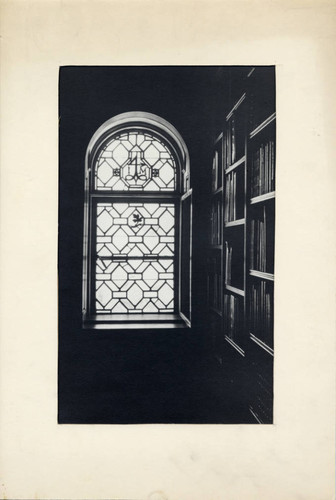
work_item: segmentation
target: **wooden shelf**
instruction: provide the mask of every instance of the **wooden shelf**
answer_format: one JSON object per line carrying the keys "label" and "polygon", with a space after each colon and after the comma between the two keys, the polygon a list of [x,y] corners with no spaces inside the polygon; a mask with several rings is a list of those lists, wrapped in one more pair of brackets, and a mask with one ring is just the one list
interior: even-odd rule
{"label": "wooden shelf", "polygon": [[276,114],[275,112],[272,114],[252,131],[249,136],[250,139],[254,138],[257,134],[258,134],[269,125],[276,119]]}
{"label": "wooden shelf", "polygon": [[220,187],[218,188],[214,191],[212,192],[212,196],[215,196],[222,193],[223,189],[223,187]]}
{"label": "wooden shelf", "polygon": [[231,117],[233,114],[238,108],[242,103],[245,99],[246,97],[246,93],[244,93],[241,97],[236,103],[226,117],[226,121],[228,121]]}
{"label": "wooden shelf", "polygon": [[225,339],[241,356],[245,357],[245,351],[239,346],[230,338],[226,335],[225,334]]}
{"label": "wooden shelf", "polygon": [[222,140],[224,134],[223,133],[222,131],[216,139],[214,143],[215,145],[221,140]]}
{"label": "wooden shelf", "polygon": [[269,200],[275,199],[275,191],[274,191],[267,193],[254,197],[250,199],[250,203],[253,204],[262,203]]}
{"label": "wooden shelf", "polygon": [[266,351],[266,352],[272,356],[274,356],[274,350],[261,340],[257,337],[254,334],[250,333],[250,339],[254,342],[260,347]]}
{"label": "wooden shelf", "polygon": [[241,218],[243,219],[238,219],[233,221],[229,221],[225,222],[224,226],[227,227],[241,226],[245,224],[245,218]]}
{"label": "wooden shelf", "polygon": [[225,174],[227,174],[234,170],[241,165],[243,165],[245,163],[246,157],[245,155],[242,157],[237,161],[225,170]]}
{"label": "wooden shelf", "polygon": [[233,286],[229,285],[225,285],[225,290],[229,291],[230,292],[234,293],[243,297],[245,296],[245,294],[244,290],[242,290]]}
{"label": "wooden shelf", "polygon": [[250,274],[251,276],[270,281],[274,281],[274,274],[263,272],[256,270],[250,270]]}
{"label": "wooden shelf", "polygon": [[257,423],[262,424],[265,422],[261,421],[255,412],[252,406],[250,406],[249,409],[250,412],[254,418],[257,422]]}

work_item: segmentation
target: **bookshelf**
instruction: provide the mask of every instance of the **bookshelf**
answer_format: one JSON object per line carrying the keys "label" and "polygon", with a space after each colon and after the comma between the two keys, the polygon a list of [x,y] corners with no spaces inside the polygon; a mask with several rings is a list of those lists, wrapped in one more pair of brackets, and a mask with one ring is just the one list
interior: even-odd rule
{"label": "bookshelf", "polygon": [[237,356],[238,371],[246,374],[246,382],[249,387],[249,411],[254,422],[271,423],[273,419],[273,361],[274,351],[273,332],[274,310],[274,267],[275,217],[275,163],[276,149],[275,78],[274,67],[246,68],[246,75],[237,87],[232,82],[233,94],[229,111],[223,119],[223,129],[214,143],[214,153],[212,171],[211,220],[209,259],[212,263],[208,276],[214,292],[208,291],[210,309],[218,311],[218,322],[212,323],[223,340],[222,348],[233,349]]}
{"label": "bookshelf", "polygon": [[214,142],[214,146],[212,162],[212,177],[210,203],[210,222],[209,249],[207,259],[208,272],[207,275],[207,293],[212,335],[212,341],[214,349],[218,349],[216,332],[221,329],[222,325],[223,311],[223,228],[224,224],[223,219],[223,198],[224,194],[223,187],[223,162],[224,158],[223,141],[223,133],[220,133]]}
{"label": "bookshelf", "polygon": [[246,312],[246,237],[247,233],[246,224],[246,174],[247,162],[246,139],[246,117],[247,95],[245,91],[235,103],[226,117],[224,130],[225,142],[224,181],[225,186],[224,207],[224,213],[223,244],[225,249],[224,256],[224,297],[223,328],[224,338],[241,356],[245,356],[244,336]]}
{"label": "bookshelf", "polygon": [[275,202],[276,188],[275,184],[276,150],[275,74],[273,68],[267,70],[256,68],[248,79],[250,99],[250,110],[247,134],[248,176],[249,191],[247,201],[248,237],[249,254],[247,258],[248,271],[247,280],[247,312],[248,318],[247,327],[248,354],[250,362],[250,372],[254,382],[254,389],[251,394],[250,412],[259,423],[273,423],[273,377],[274,333],[273,329],[274,317],[274,256],[275,234]]}

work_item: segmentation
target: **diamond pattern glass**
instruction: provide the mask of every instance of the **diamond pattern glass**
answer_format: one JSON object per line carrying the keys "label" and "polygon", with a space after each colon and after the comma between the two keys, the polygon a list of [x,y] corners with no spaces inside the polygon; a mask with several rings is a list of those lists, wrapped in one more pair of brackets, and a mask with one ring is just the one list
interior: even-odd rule
{"label": "diamond pattern glass", "polygon": [[165,312],[170,313],[174,311],[174,267],[175,245],[175,207],[173,203],[136,202],[130,203],[106,202],[97,202],[96,243],[96,313],[152,313]]}
{"label": "diamond pattern glass", "polygon": [[176,162],[170,151],[164,142],[159,138],[147,132],[135,131],[121,133],[108,142],[106,146],[101,150],[95,165],[95,189],[99,190],[118,191],[174,191],[176,188]]}

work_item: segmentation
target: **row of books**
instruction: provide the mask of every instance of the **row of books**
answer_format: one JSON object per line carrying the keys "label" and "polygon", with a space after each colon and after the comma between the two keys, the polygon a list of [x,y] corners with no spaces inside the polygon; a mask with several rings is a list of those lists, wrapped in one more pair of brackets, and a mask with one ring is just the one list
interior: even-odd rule
{"label": "row of books", "polygon": [[209,287],[210,307],[218,311],[221,311],[222,294],[221,289],[222,284],[221,277],[220,275],[214,274],[210,279]]}
{"label": "row of books", "polygon": [[215,151],[213,159],[212,170],[212,191],[215,191],[221,187],[222,187],[222,148],[219,146]]}
{"label": "row of books", "polygon": [[220,245],[222,241],[222,203],[220,199],[216,199],[212,202],[211,213],[211,224],[210,243],[213,245]]}
{"label": "row of books", "polygon": [[232,172],[228,173],[226,177],[225,192],[225,221],[228,222],[236,220],[244,217],[244,173],[239,170],[235,170]]}
{"label": "row of books", "polygon": [[233,164],[241,158],[245,153],[245,136],[244,125],[242,122],[242,117],[233,115],[228,124],[226,134],[225,148],[226,154],[226,168]]}
{"label": "row of books", "polygon": [[250,269],[257,270],[262,272],[273,273],[274,271],[274,219],[271,215],[267,216],[267,211],[265,206],[263,206],[262,214],[261,218],[251,219],[251,232],[250,255]]}
{"label": "row of books", "polygon": [[225,285],[229,285],[239,289],[244,289],[244,255],[243,234],[241,234],[241,241],[236,239],[229,241],[225,241],[225,251],[224,255],[225,261]]}
{"label": "row of books", "polygon": [[230,338],[239,344],[239,339],[242,334],[242,323],[243,303],[241,299],[231,294],[224,294],[224,307],[223,314],[224,312],[225,330],[225,334]]}
{"label": "row of books", "polygon": [[273,349],[273,284],[265,281],[252,283],[250,290],[250,332],[264,342]]}
{"label": "row of books", "polygon": [[227,285],[231,285],[232,275],[232,263],[233,247],[226,240],[225,245],[225,284]]}
{"label": "row of books", "polygon": [[265,365],[265,363],[259,364],[258,362],[253,364],[253,367],[250,376],[254,381],[253,388],[250,393],[250,408],[261,423],[271,423],[273,414],[273,374],[272,365]]}
{"label": "row of books", "polygon": [[[257,417],[260,422],[264,424],[270,423],[272,422],[273,408],[273,395],[271,392],[270,394],[266,393],[260,388],[254,396],[251,408],[253,412]],[[258,390],[258,385],[257,388]]]}
{"label": "row of books", "polygon": [[221,269],[220,254],[212,256],[208,258],[208,287],[209,307],[216,310],[221,311],[222,307],[222,282]]}
{"label": "row of books", "polygon": [[275,145],[273,140],[264,143],[253,153],[252,162],[251,189],[251,198],[271,192],[275,190]]}

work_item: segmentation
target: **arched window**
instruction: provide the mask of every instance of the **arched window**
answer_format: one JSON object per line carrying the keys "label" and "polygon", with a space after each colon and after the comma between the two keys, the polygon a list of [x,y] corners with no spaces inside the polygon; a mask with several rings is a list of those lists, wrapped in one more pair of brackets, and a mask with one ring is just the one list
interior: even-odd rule
{"label": "arched window", "polygon": [[188,151],[183,139],[172,125],[156,115],[140,112],[133,112],[119,115],[109,120],[100,127],[92,138],[87,149],[85,171],[84,257],[83,278],[83,318],[86,326],[120,327],[143,326],[191,326],[191,196]]}

